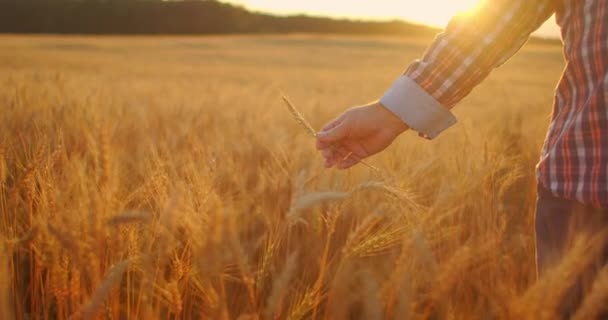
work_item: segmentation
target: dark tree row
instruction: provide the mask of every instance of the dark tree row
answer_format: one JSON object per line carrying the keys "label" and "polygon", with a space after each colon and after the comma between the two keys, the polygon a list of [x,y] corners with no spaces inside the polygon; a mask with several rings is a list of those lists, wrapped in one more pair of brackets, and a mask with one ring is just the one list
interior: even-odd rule
{"label": "dark tree row", "polygon": [[163,1],[159,0],[0,0],[0,32],[7,33],[74,33],[97,34],[211,34],[234,33],[282,33],[291,32],[373,34],[402,34],[409,35],[420,34],[426,36],[436,32],[430,28],[399,22],[366,22],[301,16],[281,17],[258,13],[250,12],[242,8],[210,0]]}

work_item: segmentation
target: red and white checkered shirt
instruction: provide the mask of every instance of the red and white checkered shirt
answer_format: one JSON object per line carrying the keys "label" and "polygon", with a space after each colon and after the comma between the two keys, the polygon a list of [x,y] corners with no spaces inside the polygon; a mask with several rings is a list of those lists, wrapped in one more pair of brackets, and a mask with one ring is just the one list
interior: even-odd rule
{"label": "red and white checkered shirt", "polygon": [[381,99],[381,103],[396,114],[412,128],[432,138],[457,121],[448,110],[463,98],[495,68],[499,66],[521,48],[531,33],[554,13],[561,29],[566,67],[556,90],[551,121],[537,169],[537,176],[540,184],[560,198],[575,200],[598,207],[608,207],[608,0],[488,0],[475,14],[453,18],[443,33],[439,34],[422,58],[414,62]]}

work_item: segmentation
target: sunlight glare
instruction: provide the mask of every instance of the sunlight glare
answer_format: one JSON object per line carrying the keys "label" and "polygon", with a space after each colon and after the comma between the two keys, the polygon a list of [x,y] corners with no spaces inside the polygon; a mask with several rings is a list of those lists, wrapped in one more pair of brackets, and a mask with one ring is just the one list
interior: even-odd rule
{"label": "sunlight glare", "polygon": [[284,0],[229,0],[229,2],[239,4],[251,9],[260,10],[281,14],[288,14],[301,13],[315,15],[323,15],[335,17],[355,17],[365,19],[380,19],[384,20],[401,19],[441,27],[445,26],[452,16],[458,13],[464,13],[472,11],[480,1],[476,0],[427,0],[423,1],[415,0],[377,0],[373,1],[365,0],[310,0],[306,1]]}

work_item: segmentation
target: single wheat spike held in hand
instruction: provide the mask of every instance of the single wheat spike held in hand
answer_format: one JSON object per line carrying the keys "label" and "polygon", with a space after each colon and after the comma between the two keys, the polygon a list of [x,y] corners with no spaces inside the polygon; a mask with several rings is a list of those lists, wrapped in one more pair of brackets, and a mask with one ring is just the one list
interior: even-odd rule
{"label": "single wheat spike held in hand", "polygon": [[307,122],[303,116],[295,107],[285,95],[283,95],[282,98],[286,104],[289,110],[293,117],[312,137],[316,137],[316,132],[314,128]]}
{"label": "single wheat spike held in hand", "polygon": [[[316,131],[297,109],[284,94],[282,98],[289,110],[295,120],[315,139],[317,135]],[[366,161],[360,160],[360,163],[377,172],[381,171],[376,167],[367,163]],[[353,154],[351,152],[344,157],[343,161],[349,158]]]}

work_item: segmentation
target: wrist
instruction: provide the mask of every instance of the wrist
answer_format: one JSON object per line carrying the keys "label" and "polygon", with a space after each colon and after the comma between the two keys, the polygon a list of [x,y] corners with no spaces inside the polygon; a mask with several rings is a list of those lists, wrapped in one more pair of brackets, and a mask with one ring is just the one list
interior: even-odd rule
{"label": "wrist", "polygon": [[373,103],[374,108],[378,109],[378,110],[382,115],[382,119],[384,119],[383,124],[387,128],[398,135],[404,132],[409,129],[409,126],[400,118],[392,112],[385,106],[379,101]]}

